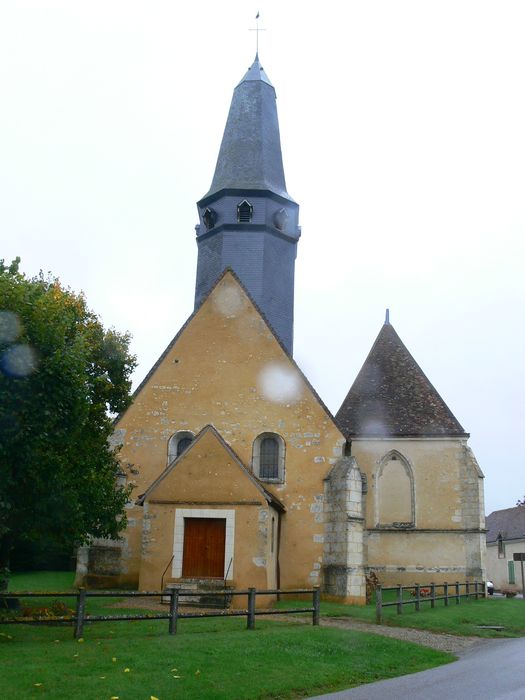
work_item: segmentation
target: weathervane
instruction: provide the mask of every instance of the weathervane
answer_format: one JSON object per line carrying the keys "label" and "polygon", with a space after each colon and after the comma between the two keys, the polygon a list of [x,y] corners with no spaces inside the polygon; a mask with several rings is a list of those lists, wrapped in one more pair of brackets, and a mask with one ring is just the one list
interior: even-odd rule
{"label": "weathervane", "polygon": [[265,31],[265,29],[260,28],[259,25],[259,18],[260,14],[258,10],[255,20],[256,19],[257,24],[256,28],[249,29],[249,31],[256,31],[256,53],[258,57],[258,40],[259,32],[261,31]]}

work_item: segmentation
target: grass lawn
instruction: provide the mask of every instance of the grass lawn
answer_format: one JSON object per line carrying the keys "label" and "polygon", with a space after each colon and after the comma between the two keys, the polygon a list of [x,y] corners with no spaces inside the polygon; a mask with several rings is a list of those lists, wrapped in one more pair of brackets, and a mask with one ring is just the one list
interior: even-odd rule
{"label": "grass lawn", "polygon": [[[255,631],[247,631],[245,618],[180,620],[176,637],[167,635],[167,621],[93,623],[85,627],[84,642],[73,640],[71,627],[51,627],[24,625],[4,625],[0,627],[0,692],[2,697],[93,700],[117,698],[121,700],[180,699],[247,700],[257,698],[296,698],[340,689],[437,666],[453,659],[451,655],[404,642],[369,634],[257,618]],[[32,575],[14,575],[10,586],[11,590],[68,590],[71,585],[71,574],[60,583],[55,574],[37,576]]]}
{"label": "grass lawn", "polygon": [[[395,606],[383,608],[383,625],[407,627],[457,635],[488,637],[516,637],[525,636],[525,601],[495,597],[484,599],[466,601],[464,598],[457,606],[454,600],[449,601],[448,607],[444,606],[443,601],[436,601],[435,608],[431,610],[429,601],[422,602],[420,611],[416,613],[414,605],[403,606],[403,613],[398,616]],[[328,617],[351,617],[364,622],[375,623],[375,605],[361,606],[347,605],[322,601],[321,606],[321,615]],[[284,600],[279,603],[279,607],[301,607],[305,601]],[[505,629],[501,631],[481,629],[477,625],[502,625]]]}

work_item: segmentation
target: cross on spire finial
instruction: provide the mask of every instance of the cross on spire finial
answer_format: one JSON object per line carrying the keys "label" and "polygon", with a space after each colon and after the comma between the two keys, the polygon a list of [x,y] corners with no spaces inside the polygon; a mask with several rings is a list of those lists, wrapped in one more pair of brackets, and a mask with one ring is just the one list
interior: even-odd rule
{"label": "cross on spire finial", "polygon": [[255,18],[257,24],[256,28],[252,28],[248,30],[251,31],[255,31],[256,33],[256,56],[258,59],[258,44],[259,32],[261,31],[265,31],[265,29],[259,27],[259,18],[260,14],[258,10]]}

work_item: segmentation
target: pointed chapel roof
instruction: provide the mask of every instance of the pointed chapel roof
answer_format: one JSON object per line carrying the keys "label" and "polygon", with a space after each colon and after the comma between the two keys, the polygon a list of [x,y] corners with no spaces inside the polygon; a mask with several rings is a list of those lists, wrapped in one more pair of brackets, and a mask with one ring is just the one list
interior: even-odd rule
{"label": "pointed chapel roof", "polygon": [[340,428],[347,437],[427,436],[432,437],[458,436],[469,437],[402,342],[387,318],[366,360],[336,416]]}
{"label": "pointed chapel roof", "polygon": [[282,158],[275,90],[260,64],[258,54],[255,60],[235,89],[230,108],[211,187],[201,202],[222,190],[229,189],[252,190],[267,190],[293,201],[287,193]]}

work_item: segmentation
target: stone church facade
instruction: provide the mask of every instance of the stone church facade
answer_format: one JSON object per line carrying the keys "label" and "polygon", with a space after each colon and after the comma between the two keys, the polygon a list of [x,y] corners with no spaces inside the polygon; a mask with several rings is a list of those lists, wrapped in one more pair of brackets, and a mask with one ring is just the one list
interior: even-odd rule
{"label": "stone church facade", "polygon": [[77,583],[100,587],[133,586],[146,591],[203,580],[235,588],[254,586],[263,589],[321,586],[322,594],[351,602],[365,602],[366,576],[374,571],[382,583],[472,580],[484,577],[483,476],[467,444],[468,436],[410,354],[387,319],[336,417],[331,414],[293,359],[294,267],[300,233],[297,204],[286,191],[274,90],[257,57],[234,92],[211,189],[197,204],[199,215],[197,230],[198,261],[194,312],[134,393],[134,402],[115,422],[114,445],[120,445],[121,479],[134,487],[126,528],[120,541],[94,541],[78,553]]}

